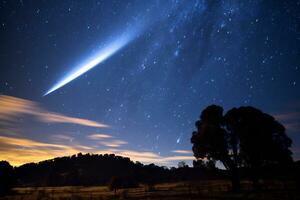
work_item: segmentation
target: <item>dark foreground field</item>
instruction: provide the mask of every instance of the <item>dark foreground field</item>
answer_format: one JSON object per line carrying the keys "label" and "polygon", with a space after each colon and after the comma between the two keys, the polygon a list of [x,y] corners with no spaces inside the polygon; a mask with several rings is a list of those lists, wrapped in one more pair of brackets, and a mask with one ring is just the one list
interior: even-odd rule
{"label": "dark foreground field", "polygon": [[13,188],[13,194],[0,198],[0,199],[25,200],[34,199],[38,200],[42,199],[59,200],[66,200],[70,199],[81,200],[81,199],[92,200],[130,199],[152,199],[156,200],[161,199],[169,200],[174,199],[174,200],[181,199],[208,199],[212,200],[217,199],[272,199],[280,200],[287,199],[300,199],[300,191],[297,190],[294,182],[270,181],[262,183],[263,188],[261,192],[254,192],[252,191],[250,182],[244,181],[242,183],[243,192],[236,194],[230,192],[230,182],[221,180],[217,181],[187,182],[185,182],[158,184],[152,189],[142,185],[137,188],[123,189],[118,190],[116,193],[109,191],[107,187],[103,186],[95,187],[80,187],[76,186],[56,187],[35,187]]}

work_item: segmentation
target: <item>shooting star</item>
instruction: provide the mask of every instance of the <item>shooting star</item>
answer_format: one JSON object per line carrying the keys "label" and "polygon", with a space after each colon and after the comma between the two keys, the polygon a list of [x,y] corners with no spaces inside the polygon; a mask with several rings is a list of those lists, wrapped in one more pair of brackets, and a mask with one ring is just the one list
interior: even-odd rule
{"label": "shooting star", "polygon": [[96,56],[78,67],[72,72],[66,76],[58,82],[43,95],[44,96],[45,96],[53,92],[67,84],[72,81],[96,66],[105,60],[110,57],[129,43],[133,38],[133,34],[129,34],[124,34],[114,41],[102,49],[100,51]]}

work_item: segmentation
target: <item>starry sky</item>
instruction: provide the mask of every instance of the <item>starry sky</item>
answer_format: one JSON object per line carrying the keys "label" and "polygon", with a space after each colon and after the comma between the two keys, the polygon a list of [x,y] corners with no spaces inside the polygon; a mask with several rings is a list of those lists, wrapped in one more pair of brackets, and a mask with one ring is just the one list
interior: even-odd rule
{"label": "starry sky", "polygon": [[[0,0],[0,160],[7,160],[16,165],[82,152],[89,153],[114,153],[147,163],[171,166],[175,165],[180,161],[191,163],[193,157],[191,149],[190,137],[202,109],[211,104],[222,105],[225,111],[233,107],[251,105],[271,114],[287,128],[287,133],[293,140],[292,148],[295,161],[300,158],[300,1],[221,1],[191,0],[185,1],[169,0],[105,1],[96,0],[82,1],[64,0],[18,1]],[[62,87],[45,96],[46,92],[69,74],[91,60],[102,55],[112,44],[119,47],[96,66]]]}

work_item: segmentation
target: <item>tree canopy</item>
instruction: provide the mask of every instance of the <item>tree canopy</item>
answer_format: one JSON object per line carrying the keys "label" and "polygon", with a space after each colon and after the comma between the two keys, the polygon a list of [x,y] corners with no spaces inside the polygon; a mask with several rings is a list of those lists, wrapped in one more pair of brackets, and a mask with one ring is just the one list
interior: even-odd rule
{"label": "tree canopy", "polygon": [[200,116],[200,120],[196,121],[196,129],[193,133],[191,140],[193,147],[194,156],[198,159],[218,160],[222,162],[225,168],[231,171],[233,188],[235,190],[239,190],[239,184],[238,169],[242,167],[248,169],[255,185],[257,185],[260,171],[262,167],[270,165],[281,165],[290,164],[292,160],[290,148],[293,141],[286,135],[284,126],[274,119],[271,115],[264,113],[258,109],[249,106],[247,107],[233,108],[223,115],[223,108],[216,105],[211,105],[204,109]]}

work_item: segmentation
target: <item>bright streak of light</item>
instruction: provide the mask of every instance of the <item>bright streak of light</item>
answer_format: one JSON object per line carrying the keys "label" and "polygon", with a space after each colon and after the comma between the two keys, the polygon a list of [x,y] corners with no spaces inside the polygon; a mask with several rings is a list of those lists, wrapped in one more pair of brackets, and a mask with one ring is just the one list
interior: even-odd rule
{"label": "bright streak of light", "polygon": [[78,67],[78,68],[68,75],[61,80],[46,92],[44,95],[45,96],[64,86],[65,85],[83,74],[96,66],[114,54],[123,47],[130,42],[133,38],[131,34],[125,34],[119,38],[115,41],[111,43],[107,46],[100,50],[96,57],[92,59],[84,64]]}

